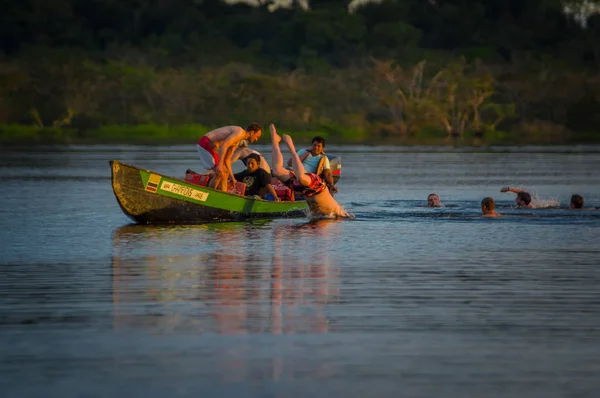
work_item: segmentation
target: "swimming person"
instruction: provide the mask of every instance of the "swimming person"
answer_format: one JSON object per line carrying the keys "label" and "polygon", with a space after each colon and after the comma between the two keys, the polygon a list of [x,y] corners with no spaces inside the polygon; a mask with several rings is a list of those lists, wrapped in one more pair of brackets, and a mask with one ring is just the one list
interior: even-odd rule
{"label": "swimming person", "polygon": [[531,194],[527,192],[517,188],[511,187],[503,187],[500,192],[512,192],[517,194],[515,201],[517,207],[524,208],[533,208],[532,199]]}
{"label": "swimming person", "polygon": [[501,216],[501,214],[497,213],[495,210],[495,203],[494,199],[490,197],[485,197],[481,202],[481,206],[482,216],[485,217],[494,217]]}
{"label": "swimming person", "polygon": [[572,196],[570,200],[570,209],[582,209],[584,204],[584,199],[581,195],[577,194],[572,195]]}
{"label": "swimming person", "polygon": [[426,207],[444,207],[444,206],[440,200],[438,195],[434,193],[431,193],[427,198],[427,203]]}
{"label": "swimming person", "polygon": [[[326,183],[317,175],[313,173],[307,173],[297,153],[291,137],[288,135],[279,136],[276,131],[275,126],[271,123],[270,128],[272,143],[272,166],[273,174],[280,180],[297,192],[303,194],[313,215],[329,217],[347,217],[348,215],[337,202],[333,197],[327,187]],[[284,142],[291,153],[293,172],[284,167],[284,162],[280,147],[280,141]]]}

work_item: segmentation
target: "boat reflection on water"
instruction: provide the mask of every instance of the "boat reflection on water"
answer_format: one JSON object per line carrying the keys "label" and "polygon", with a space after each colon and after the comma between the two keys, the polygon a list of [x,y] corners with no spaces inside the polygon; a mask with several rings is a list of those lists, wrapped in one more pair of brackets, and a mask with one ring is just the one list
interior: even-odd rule
{"label": "boat reflection on water", "polygon": [[[170,356],[177,358],[183,353],[192,360],[195,377],[232,382],[248,380],[304,380],[332,375],[332,362],[314,355],[323,348],[322,334],[330,332],[326,309],[339,299],[339,268],[329,260],[325,249],[338,232],[336,222],[303,223],[278,221],[262,223],[231,223],[190,226],[128,226],[118,229],[113,235],[113,288],[114,328],[120,331],[155,335],[157,343],[167,338]],[[164,352],[158,357],[151,360],[157,363],[165,360]],[[317,347],[307,351],[307,345]],[[297,348],[298,340],[303,348]]]}
{"label": "boat reflection on water", "polygon": [[187,226],[158,226],[128,225],[116,230],[113,237],[113,295],[115,328],[144,328],[151,332],[250,334],[324,333],[330,330],[325,307],[339,298],[339,269],[336,264],[331,264],[327,255],[328,239],[334,239],[337,226],[334,220],[298,223],[287,220],[246,223],[228,223]]}

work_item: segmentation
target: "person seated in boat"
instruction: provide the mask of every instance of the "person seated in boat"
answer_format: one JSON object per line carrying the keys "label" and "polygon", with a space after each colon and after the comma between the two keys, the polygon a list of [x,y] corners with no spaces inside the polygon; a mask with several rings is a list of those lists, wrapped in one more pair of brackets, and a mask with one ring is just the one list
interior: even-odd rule
{"label": "person seated in boat", "polygon": [[490,197],[485,197],[481,202],[481,206],[482,216],[485,217],[497,217],[501,215],[495,211],[495,203],[494,199]]}
{"label": "person seated in boat", "polygon": [[431,193],[427,198],[427,203],[426,207],[442,207],[444,206],[442,202],[440,200],[438,195],[434,193]]}
{"label": "person seated in boat", "polygon": [[233,173],[230,166],[231,162],[226,162],[223,160],[231,160],[234,151],[242,140],[246,140],[252,143],[257,141],[260,137],[262,133],[262,126],[257,123],[252,123],[245,129],[239,126],[227,126],[218,128],[209,132],[199,139],[197,149],[203,166],[214,174],[214,178],[211,178],[210,187],[226,191],[228,179],[232,180],[232,183],[235,184]]}
{"label": "person seated in boat", "polygon": [[503,187],[500,192],[512,192],[517,194],[515,201],[517,207],[524,208],[533,208],[532,199],[531,194],[520,189],[512,187]]}
{"label": "person seated in boat", "polygon": [[246,158],[246,163],[247,169],[234,175],[235,179],[246,184],[245,196],[265,198],[267,192],[271,194],[275,201],[280,201],[276,192],[271,184],[271,178],[270,174],[260,167],[260,156],[251,152]]}
{"label": "person seated in boat", "polygon": [[[271,124],[270,129],[272,144],[272,166],[273,174],[281,181],[292,187],[295,191],[303,194],[312,214],[316,216],[337,217],[348,217],[348,215],[337,202],[333,197],[327,188],[327,184],[318,175],[306,171],[297,153],[291,137],[287,135],[279,136],[276,131],[275,126]],[[293,170],[289,170],[284,167],[283,160],[283,156],[279,145],[282,140],[291,152]]]}
{"label": "person seated in boat", "polygon": [[[329,159],[324,151],[325,141],[323,137],[319,136],[315,136],[311,142],[311,146],[305,149],[301,149],[297,153],[304,166],[306,172],[317,174],[319,176],[326,182],[329,189],[332,193],[337,193],[338,189],[334,185],[333,177]],[[292,159],[290,158],[287,163],[288,168],[292,166]]]}
{"label": "person seated in boat", "polygon": [[246,160],[249,154],[257,154],[260,158],[260,168],[265,170],[270,176],[271,172],[271,169],[268,163],[264,157],[261,153],[255,150],[248,147],[248,140],[241,140],[238,147],[234,150],[233,155],[231,161],[233,163],[239,159],[246,165]]}

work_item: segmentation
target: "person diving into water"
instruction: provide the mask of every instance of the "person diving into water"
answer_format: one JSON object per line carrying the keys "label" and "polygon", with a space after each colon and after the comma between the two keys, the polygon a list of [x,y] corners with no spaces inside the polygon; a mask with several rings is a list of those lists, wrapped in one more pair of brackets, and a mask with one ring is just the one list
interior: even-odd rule
{"label": "person diving into water", "polygon": [[[350,217],[332,196],[325,182],[317,175],[313,173],[307,173],[296,151],[292,138],[288,135],[279,136],[276,131],[275,127],[272,123],[269,127],[272,141],[272,174],[295,191],[303,194],[307,202],[312,215],[324,217]],[[288,148],[291,154],[293,171],[289,170],[284,167],[284,162],[280,147],[280,141],[284,142]]]}

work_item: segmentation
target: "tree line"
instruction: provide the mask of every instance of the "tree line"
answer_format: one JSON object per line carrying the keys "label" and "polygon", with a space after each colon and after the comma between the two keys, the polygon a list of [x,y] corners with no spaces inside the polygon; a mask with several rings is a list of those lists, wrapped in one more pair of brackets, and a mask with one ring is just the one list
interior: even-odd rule
{"label": "tree line", "polygon": [[600,14],[588,14],[584,23],[565,11],[565,3],[558,0],[413,0],[372,2],[348,12],[349,1],[335,0],[312,1],[309,10],[292,1],[292,7],[273,10],[269,1],[261,1],[259,6],[215,0],[28,0],[6,3],[0,22],[0,123],[51,126],[84,130],[106,125],[164,124],[169,125],[200,123],[207,126],[261,120],[275,121],[294,130],[320,130],[366,138],[449,137],[500,137],[505,134],[550,140],[595,139],[600,128],[600,41]]}

